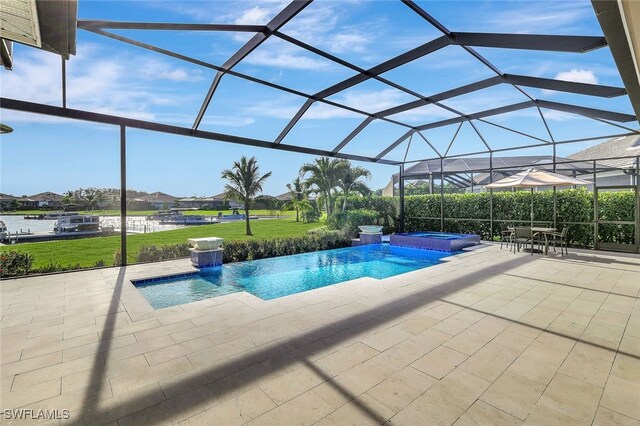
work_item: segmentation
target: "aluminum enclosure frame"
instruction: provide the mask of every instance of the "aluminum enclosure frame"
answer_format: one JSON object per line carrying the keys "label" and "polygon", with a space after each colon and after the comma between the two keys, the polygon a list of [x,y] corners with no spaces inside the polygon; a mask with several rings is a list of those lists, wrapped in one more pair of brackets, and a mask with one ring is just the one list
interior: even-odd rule
{"label": "aluminum enclosure frame", "polygon": [[[170,125],[67,108],[66,65],[62,60],[62,108],[7,98],[0,98],[1,108],[114,125],[121,128],[121,148],[126,150],[126,128],[128,127],[257,147],[398,166],[403,177],[405,165],[425,159],[407,158],[408,148],[402,161],[385,158],[394,149],[413,138],[423,141],[441,162],[456,155],[448,155],[455,136],[443,154],[426,138],[422,131],[450,125],[469,124],[487,149],[470,154],[488,154],[490,158],[497,152],[551,145],[554,150],[554,168],[556,146],[590,139],[557,140],[548,127],[542,109],[566,112],[598,121],[626,131],[609,136],[640,134],[638,130],[620,124],[639,121],[635,115],[533,98],[525,88],[533,88],[606,98],[627,96],[627,88],[580,83],[545,78],[504,73],[474,49],[474,47],[544,51],[586,54],[593,50],[607,47],[607,40],[600,36],[579,36],[452,32],[412,0],[401,0],[407,7],[407,13],[415,13],[443,35],[368,69],[362,68],[286,34],[283,30],[287,24],[311,4],[313,0],[294,0],[265,25],[129,22],[88,19],[78,21],[76,28],[216,71],[213,79],[191,128]],[[273,141],[254,139],[198,129],[219,86],[226,74],[303,98],[305,102]],[[356,72],[353,76],[315,93],[307,93],[236,71],[235,67],[267,40],[275,37]],[[449,46],[460,46],[496,76],[428,96],[387,79],[383,74]],[[243,46],[220,66],[107,31],[117,29],[151,31],[240,32],[255,33]],[[314,103],[323,103],[361,116],[361,123],[332,148],[321,150],[282,142]],[[373,80],[412,96],[417,100],[375,112],[367,112],[327,98],[369,80]],[[527,101],[476,112],[463,112],[449,106],[444,101],[498,85],[512,86],[526,97]],[[350,154],[343,152],[346,146],[371,124],[380,121],[403,128],[404,133],[376,155]],[[498,115],[529,108],[537,110],[549,136],[548,140],[487,120]],[[496,149],[473,122],[480,122],[533,139],[537,143]],[[430,104],[457,116],[451,119],[415,125],[393,118],[397,114],[422,107]],[[400,212],[404,212],[404,194],[401,195]],[[126,155],[122,153],[122,167],[126,168]],[[126,232],[122,232],[121,237],[126,245]],[[122,195],[126,207],[126,190]],[[121,173],[123,183],[127,178]]]}

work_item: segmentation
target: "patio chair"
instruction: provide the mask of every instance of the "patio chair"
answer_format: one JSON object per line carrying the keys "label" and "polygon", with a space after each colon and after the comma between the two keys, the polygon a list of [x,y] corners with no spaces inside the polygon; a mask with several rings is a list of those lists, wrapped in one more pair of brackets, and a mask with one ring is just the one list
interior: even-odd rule
{"label": "patio chair", "polygon": [[509,248],[509,244],[513,242],[514,233],[514,229],[505,224],[502,224],[501,229],[501,250],[503,246],[503,243],[506,243],[506,247]]}
{"label": "patio chair", "polygon": [[531,255],[533,255],[534,247],[535,240],[538,235],[537,233],[533,233],[531,228],[527,227],[515,227],[513,234],[513,241],[514,253],[520,250],[521,245],[524,245],[525,250],[528,244],[531,248]]}
{"label": "patio chair", "polygon": [[[567,243],[567,234],[568,228],[566,225],[561,232],[556,232],[549,234],[552,242],[553,242],[553,248],[556,253],[556,248],[558,241],[560,244],[561,252],[561,256],[568,254]],[[562,251],[564,246],[564,252]]]}

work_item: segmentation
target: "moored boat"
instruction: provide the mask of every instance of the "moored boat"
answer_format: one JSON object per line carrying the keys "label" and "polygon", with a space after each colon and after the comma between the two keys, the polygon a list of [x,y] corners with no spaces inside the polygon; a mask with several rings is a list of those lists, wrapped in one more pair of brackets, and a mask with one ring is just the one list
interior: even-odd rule
{"label": "moored boat", "polygon": [[54,232],[57,233],[77,232],[92,231],[99,231],[100,227],[99,216],[89,215],[76,215],[70,216],[59,217],[54,224]]}

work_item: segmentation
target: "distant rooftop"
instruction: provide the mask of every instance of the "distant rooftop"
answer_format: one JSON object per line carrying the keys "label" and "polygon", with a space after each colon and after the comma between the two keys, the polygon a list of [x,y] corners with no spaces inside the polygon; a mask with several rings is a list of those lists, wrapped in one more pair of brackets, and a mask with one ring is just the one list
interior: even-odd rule
{"label": "distant rooftop", "polygon": [[587,148],[569,156],[569,158],[576,160],[584,160],[607,159],[598,161],[598,164],[603,164],[611,167],[632,168],[636,168],[636,162],[635,158],[606,159],[613,157],[636,156],[640,155],[640,135],[632,135],[624,137],[617,137],[597,145]]}

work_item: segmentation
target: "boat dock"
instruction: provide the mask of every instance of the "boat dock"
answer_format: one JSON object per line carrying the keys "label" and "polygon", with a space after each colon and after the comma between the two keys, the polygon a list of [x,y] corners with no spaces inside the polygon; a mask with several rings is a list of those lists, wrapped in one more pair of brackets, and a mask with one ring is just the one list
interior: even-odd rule
{"label": "boat dock", "polygon": [[8,245],[13,244],[33,242],[38,242],[86,238],[102,236],[106,236],[119,235],[119,233],[111,231],[80,231],[61,233],[57,233],[50,231],[46,232],[22,233],[8,233],[0,242]]}

